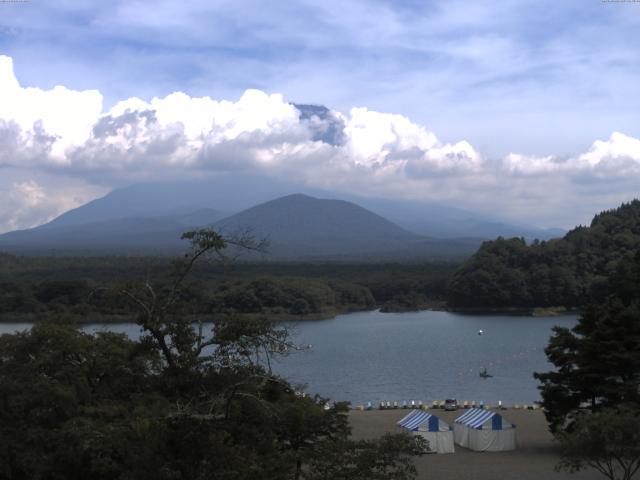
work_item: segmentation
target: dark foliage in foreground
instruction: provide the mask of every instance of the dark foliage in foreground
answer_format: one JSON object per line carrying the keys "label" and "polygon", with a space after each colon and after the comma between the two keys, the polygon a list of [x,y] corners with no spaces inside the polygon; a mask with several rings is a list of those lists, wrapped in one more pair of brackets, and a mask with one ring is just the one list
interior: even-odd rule
{"label": "dark foliage in foreground", "polygon": [[546,415],[554,432],[569,428],[576,415],[586,408],[594,411],[606,407],[625,405],[640,408],[640,253],[633,260],[622,265],[612,279],[608,289],[613,292],[605,302],[591,305],[585,308],[577,325],[572,329],[556,327],[545,352],[551,363],[557,368],[554,372],[536,373],[535,377],[541,381],[541,391]]}
{"label": "dark foliage in foreground", "polygon": [[610,295],[603,301],[585,307],[574,329],[556,327],[545,351],[550,362],[557,368],[553,371],[533,374],[541,383],[544,410],[551,429],[562,447],[562,459],[557,468],[575,472],[591,466],[611,480],[630,480],[640,467],[640,253],[618,265],[617,271],[611,275],[605,289]]}
{"label": "dark foliage in foreground", "polygon": [[[214,322],[210,331],[196,327],[183,313],[183,283],[195,263],[207,253],[221,254],[230,241],[211,231],[200,231],[187,235],[194,249],[177,264],[173,276],[160,287],[149,281],[124,287],[119,293],[139,307],[137,321],[143,333],[139,342],[114,333],[87,334],[69,326],[44,323],[36,325],[28,332],[0,336],[0,477],[13,480],[52,479],[131,479],[139,480],[256,479],[319,479],[336,478],[405,479],[416,478],[411,457],[424,451],[425,443],[401,434],[374,441],[351,441],[345,404],[326,409],[322,399],[298,395],[288,383],[271,372],[269,360],[273,355],[296,350],[284,330],[258,318],[232,318],[227,315]],[[236,243],[244,248],[257,248],[250,240],[240,239]]]}
{"label": "dark foliage in foreground", "polygon": [[572,472],[577,472],[588,467],[595,469],[611,480],[631,480],[640,467],[640,410],[624,408],[608,408],[589,415],[581,415],[575,422],[571,430],[565,431],[558,435],[562,449],[562,459],[557,469],[562,469]]}
{"label": "dark foliage in foreground", "polygon": [[449,303],[456,307],[480,307],[489,308],[518,307],[523,308],[557,306],[581,307],[596,300],[604,300],[609,293],[607,279],[612,278],[617,270],[631,259],[640,249],[640,200],[635,200],[614,210],[606,211],[595,216],[589,227],[578,227],[566,234],[564,238],[541,242],[536,241],[528,246],[523,239],[498,239],[484,244],[456,273],[452,281],[449,294]]}

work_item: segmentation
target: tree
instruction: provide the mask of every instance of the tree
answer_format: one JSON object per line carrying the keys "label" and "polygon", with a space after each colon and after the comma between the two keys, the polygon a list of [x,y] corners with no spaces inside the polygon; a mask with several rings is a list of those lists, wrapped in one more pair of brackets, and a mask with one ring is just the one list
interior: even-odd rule
{"label": "tree", "polygon": [[555,371],[533,374],[542,383],[540,387],[545,411],[551,430],[562,445],[563,455],[559,468],[574,472],[590,465],[612,480],[629,480],[640,466],[640,253],[617,268],[605,288],[610,295],[603,303],[590,305],[583,312],[576,326],[572,330],[556,327],[545,351],[549,359],[556,367]]}
{"label": "tree", "polygon": [[567,233],[564,237],[528,245],[521,239],[498,239],[484,243],[455,273],[449,286],[448,298],[451,306],[467,308],[471,307],[494,308],[514,307],[527,308],[563,306],[568,307],[584,307],[590,303],[603,301],[609,293],[602,285],[608,279],[613,280],[619,267],[623,267],[640,249],[640,200],[635,200],[614,210],[601,213],[595,216],[589,227],[578,227]]}
{"label": "tree", "polygon": [[[565,428],[575,414],[582,408],[594,409],[625,404],[640,406],[640,283],[635,276],[637,269],[627,267],[617,275],[611,288],[612,294],[603,304],[587,306],[577,324],[572,330],[556,327],[545,352],[556,370],[551,372],[533,374],[542,383],[540,387],[546,415],[554,432]],[[624,285],[624,291],[619,294],[616,285]],[[634,260],[640,266],[640,255]],[[635,291],[635,296],[628,294],[630,290]]]}
{"label": "tree", "polygon": [[113,333],[88,334],[69,326],[44,324],[35,326],[28,332],[0,336],[0,477],[13,480],[40,479],[202,480],[209,479],[248,480],[256,478],[267,480],[318,478],[322,471],[332,471],[336,478],[349,478],[350,472],[371,472],[370,478],[412,479],[416,476],[410,457],[419,451],[414,440],[404,434],[366,442],[352,442],[344,404],[326,410],[324,399],[299,396],[287,381],[271,372],[271,357],[295,350],[284,329],[260,318],[219,317],[207,328],[186,315],[182,294],[185,280],[197,262],[211,254],[226,262],[228,245],[244,248],[260,248],[251,238],[227,239],[212,230],[202,230],[182,236],[191,242],[192,250],[178,262],[169,284],[147,282],[118,290],[140,311],[136,319],[144,333],[138,342]]}
{"label": "tree", "polygon": [[148,421],[160,412],[167,412],[167,401],[154,390],[153,384],[160,367],[160,359],[156,352],[145,348],[121,335],[110,333],[86,334],[67,326],[43,324],[35,326],[28,332],[0,336],[0,478],[14,479],[63,478],[110,478],[126,466],[137,472],[136,462],[130,462],[131,452],[144,452],[144,447],[152,444],[136,441],[146,436]]}
{"label": "tree", "polygon": [[640,468],[640,414],[639,410],[619,409],[604,409],[591,414],[587,413],[579,415],[574,422],[572,428],[558,435],[562,449],[562,459],[557,468],[572,472],[576,472],[591,466],[611,480],[630,480]]}

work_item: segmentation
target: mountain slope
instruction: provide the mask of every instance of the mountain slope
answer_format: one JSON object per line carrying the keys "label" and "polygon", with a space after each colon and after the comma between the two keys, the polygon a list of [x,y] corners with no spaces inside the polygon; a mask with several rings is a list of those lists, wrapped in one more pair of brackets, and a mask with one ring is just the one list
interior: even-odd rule
{"label": "mountain slope", "polygon": [[10,232],[0,236],[0,250],[17,253],[105,254],[143,254],[174,253],[185,248],[185,242],[180,240],[181,234],[189,229],[212,224],[225,215],[211,209],[201,209],[191,213],[154,217],[129,217],[105,220],[91,223],[49,224],[32,229]]}
{"label": "mountain slope", "polygon": [[270,244],[270,251],[273,256],[282,257],[303,257],[347,255],[381,252],[391,252],[407,248],[420,242],[422,237],[404,230],[391,222],[353,203],[340,200],[317,199],[303,194],[295,194],[279,198],[259,205],[217,222],[213,226],[224,232],[229,233],[249,228],[256,237],[268,237]]}
{"label": "mountain slope", "polygon": [[338,198],[355,203],[391,221],[405,229],[419,234],[437,238],[472,237],[490,239],[499,236],[547,239],[565,233],[561,231],[551,231],[520,225],[457,208],[424,201],[396,200],[359,196],[312,188],[295,183],[264,176],[234,173],[217,174],[207,180],[145,183],[133,185],[115,190],[103,197],[63,214],[49,223],[47,227],[77,225],[133,217],[154,218],[188,214],[201,209],[210,208],[229,214],[236,213],[261,203],[296,192],[322,198]]}
{"label": "mountain slope", "polygon": [[519,239],[498,239],[484,244],[456,273],[451,284],[449,304],[456,307],[481,307],[485,308],[566,306],[579,307],[606,295],[605,285],[630,263],[630,259],[640,255],[640,200],[635,200],[618,208],[597,214],[588,227],[577,227],[562,238],[528,245]]}
{"label": "mountain slope", "polygon": [[267,238],[270,243],[268,253],[260,258],[287,260],[409,260],[443,258],[462,258],[471,254],[479,245],[479,239],[448,240],[432,239],[405,230],[386,219],[353,203],[340,200],[320,199],[301,194],[293,194],[257,205],[221,220],[218,211],[204,209],[189,213],[150,217],[130,217],[87,223],[77,223],[77,217],[29,230],[12,232],[0,236],[0,250],[16,253],[103,254],[177,254],[186,247],[179,237],[186,230],[210,225],[228,235],[249,229],[256,238]]}

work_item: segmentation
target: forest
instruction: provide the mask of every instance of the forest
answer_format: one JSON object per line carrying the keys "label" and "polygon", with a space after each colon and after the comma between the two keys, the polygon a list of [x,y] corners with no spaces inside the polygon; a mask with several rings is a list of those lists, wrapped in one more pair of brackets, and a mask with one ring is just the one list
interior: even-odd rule
{"label": "forest", "polygon": [[[238,260],[214,266],[206,263],[196,265],[182,292],[182,302],[190,315],[211,316],[223,314],[260,315],[276,320],[328,318],[341,313],[379,308],[383,311],[399,311],[438,308],[463,311],[517,309],[529,311],[535,308],[554,307],[577,309],[592,301],[602,300],[610,293],[609,280],[617,277],[640,248],[640,201],[634,201],[596,215],[589,226],[578,226],[562,238],[528,243],[522,238],[500,238],[484,243],[474,255],[461,265],[454,263],[432,263],[254,262]],[[163,279],[173,267],[172,260],[165,257],[67,257],[61,256],[35,257],[0,254],[0,321],[37,321],[52,319],[79,322],[111,322],[130,318],[136,307],[119,292],[133,282]]]}
{"label": "forest", "polygon": [[625,269],[633,257],[640,249],[640,200],[635,200],[619,207],[596,215],[589,226],[580,226],[570,231],[562,238],[546,241],[535,241],[530,244],[519,238],[506,239],[502,238],[484,243],[479,250],[456,271],[449,286],[448,305],[454,309],[477,308],[517,308],[558,307],[578,308],[590,302],[604,299],[610,293],[609,278],[621,278],[620,271]]}
{"label": "forest", "polygon": [[[447,286],[457,266],[449,263],[417,264],[388,263],[366,264],[331,263],[260,263],[237,261],[213,265],[206,263],[195,266],[187,284],[183,288],[181,301],[189,315],[212,316],[221,314],[260,315],[274,320],[327,318],[342,313],[380,308],[386,311],[402,311],[444,305],[447,293]],[[133,282],[163,280],[173,267],[172,261],[162,257],[31,257],[0,254],[0,321],[38,321],[50,319],[78,322],[111,322],[130,318],[137,307],[119,293]]]}

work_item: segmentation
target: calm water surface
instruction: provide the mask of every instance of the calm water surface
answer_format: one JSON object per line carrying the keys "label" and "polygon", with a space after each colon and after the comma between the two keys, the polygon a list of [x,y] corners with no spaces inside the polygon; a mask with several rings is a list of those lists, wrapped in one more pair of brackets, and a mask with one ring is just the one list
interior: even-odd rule
{"label": "calm water surface", "polygon": [[[300,345],[312,345],[311,350],[294,353],[275,362],[274,369],[294,383],[306,383],[308,391],[338,400],[348,400],[355,404],[385,400],[420,400],[429,402],[450,397],[495,404],[499,399],[508,404],[532,402],[540,398],[532,372],[550,370],[543,351],[554,325],[570,327],[576,323],[576,316],[545,317],[491,316],[462,315],[445,312],[382,313],[375,311],[342,315],[330,320],[290,323],[294,341]],[[85,327],[87,331],[110,330],[126,333],[135,339],[139,334],[139,327],[132,324],[109,325],[93,324]],[[30,324],[0,324],[0,333],[29,328]],[[492,378],[484,379],[478,375],[480,367],[486,367]],[[479,328],[485,332],[478,336]]]}

